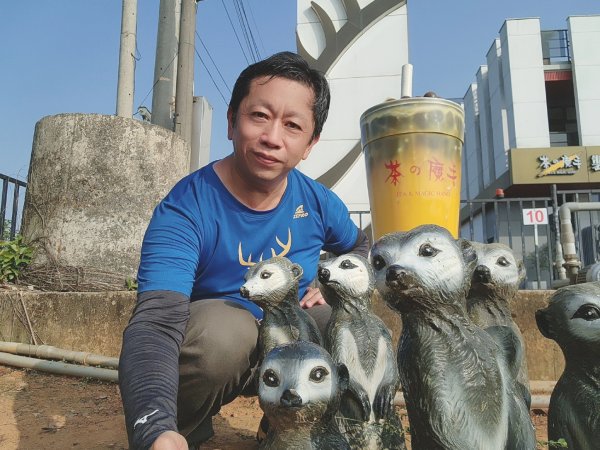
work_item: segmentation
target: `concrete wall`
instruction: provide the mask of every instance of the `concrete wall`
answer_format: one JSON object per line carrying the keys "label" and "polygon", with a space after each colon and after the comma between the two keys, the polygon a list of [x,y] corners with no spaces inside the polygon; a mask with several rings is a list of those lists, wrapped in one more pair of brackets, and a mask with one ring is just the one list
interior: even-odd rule
{"label": "concrete wall", "polygon": [[[39,344],[46,344],[61,348],[101,354],[115,357],[119,356],[123,332],[128,322],[135,303],[136,293],[121,291],[85,293],[32,292],[28,291],[0,291],[0,338],[5,341],[19,342],[33,344],[32,329]],[[29,328],[28,319],[31,324]]]}
{"label": "concrete wall", "polygon": [[478,91],[483,93],[483,95],[478,95],[479,127],[479,131],[482,159],[483,187],[486,188],[495,180],[495,163],[493,147],[493,139],[491,121],[491,114],[489,90],[489,83],[488,70],[487,66],[480,66],[476,76]]}
{"label": "concrete wall", "polygon": [[577,112],[580,141],[580,145],[585,146],[600,145],[600,127],[598,127],[598,118],[600,114],[600,74],[600,45],[600,15],[594,16],[572,16],[567,19],[568,25],[570,45],[572,56],[573,77],[575,89],[575,100]]}
{"label": "concrete wall", "polygon": [[[25,315],[26,311],[31,323],[31,327],[43,343],[61,348],[104,354],[108,356],[118,356],[120,351],[123,331],[128,321],[135,302],[135,292],[85,293],[52,293],[21,291],[0,291],[0,340],[33,343]],[[548,297],[555,291],[520,291],[516,300],[512,305],[514,320],[520,328],[525,339],[530,380],[557,380],[564,368],[564,361],[560,349],[554,342],[544,338],[538,330],[535,321],[535,311],[546,306]],[[375,300],[375,310],[392,331],[396,344],[401,332],[401,322],[400,317],[378,299]]]}
{"label": "concrete wall", "polygon": [[499,37],[493,41],[491,47],[486,55],[488,74],[487,96],[488,94],[490,99],[486,102],[491,110],[489,111],[490,119],[489,125],[492,136],[492,140],[491,144],[494,157],[495,178],[500,177],[508,168],[508,158],[507,153],[509,148],[508,125],[508,121],[507,112],[505,104],[506,99],[504,89],[504,75],[502,72],[502,51]]}
{"label": "concrete wall", "polygon": [[540,33],[540,23],[539,18],[507,20],[499,31],[502,50],[502,66],[509,122],[509,144],[512,148],[550,147],[546,100],[542,48]]}
{"label": "concrete wall", "polygon": [[467,168],[467,181],[466,185],[470,198],[474,198],[483,188],[482,151],[480,137],[478,98],[477,84],[472,82],[463,99],[463,103],[465,111],[465,142],[463,159]]}
{"label": "concrete wall", "polygon": [[93,268],[123,274],[123,278],[135,275],[139,261],[141,241],[154,207],[179,179],[188,174],[189,164],[189,146],[176,134],[159,126],[123,117],[86,114],[63,114],[43,118],[36,125],[26,194],[22,232],[27,241],[35,241],[38,249],[33,264],[58,263],[64,265]]}

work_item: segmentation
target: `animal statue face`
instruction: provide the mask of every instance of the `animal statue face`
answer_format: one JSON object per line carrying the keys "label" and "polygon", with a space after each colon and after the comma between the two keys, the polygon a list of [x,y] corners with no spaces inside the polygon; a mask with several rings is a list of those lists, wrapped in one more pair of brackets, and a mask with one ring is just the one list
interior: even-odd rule
{"label": "animal statue face", "polygon": [[487,244],[476,242],[471,242],[477,256],[476,266],[473,273],[470,295],[489,295],[494,297],[507,299],[513,297],[517,291],[521,283],[525,278],[525,268],[522,261],[516,259],[513,251],[508,246],[498,243]]}
{"label": "animal statue face", "polygon": [[366,306],[370,305],[371,295],[374,289],[374,275],[371,267],[367,260],[359,255],[347,254],[320,263],[318,267],[318,278],[327,301],[336,303],[354,299],[364,302]]}
{"label": "animal statue face", "polygon": [[349,380],[348,370],[343,364],[338,366],[332,360],[330,355],[321,347],[312,343],[299,341],[293,343],[277,347],[267,354],[260,368],[258,396],[260,405],[274,427],[293,427],[308,423],[315,423],[324,418],[331,419],[337,410],[341,394],[347,389]]}
{"label": "animal statue face", "polygon": [[240,291],[241,296],[250,300],[262,307],[266,305],[282,303],[289,291],[293,289],[297,292],[299,281],[303,274],[303,270],[301,266],[292,262],[288,259],[284,257],[275,257],[259,262],[250,268],[246,274],[245,279],[245,283],[241,286]]}
{"label": "animal statue face", "polygon": [[373,246],[370,253],[370,260],[375,273],[376,287],[389,306],[401,312],[420,306],[426,307],[435,298],[434,304],[452,303],[458,298],[464,298],[469,288],[475,261],[475,254],[472,247],[468,241],[456,241],[446,229],[436,225],[423,225],[406,232],[391,233],[381,237]]}
{"label": "animal statue face", "polygon": [[600,282],[591,282],[578,285],[567,286],[557,290],[550,299],[547,308],[536,311],[536,320],[539,330],[544,336],[557,342],[567,357],[574,355],[581,355],[588,358],[600,358]]}

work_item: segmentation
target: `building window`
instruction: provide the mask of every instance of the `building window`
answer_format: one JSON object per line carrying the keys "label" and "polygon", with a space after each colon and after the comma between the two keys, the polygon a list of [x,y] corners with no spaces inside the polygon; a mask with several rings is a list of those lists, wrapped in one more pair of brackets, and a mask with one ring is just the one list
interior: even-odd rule
{"label": "building window", "polygon": [[570,58],[568,36],[567,30],[550,30],[541,32],[542,46],[542,51],[544,64],[557,64],[566,62],[570,62]]}
{"label": "building window", "polygon": [[550,146],[554,147],[575,146],[579,146],[579,140],[575,102],[574,89],[570,70],[561,72],[551,71],[545,74],[546,99],[548,111],[548,120],[550,135]]}

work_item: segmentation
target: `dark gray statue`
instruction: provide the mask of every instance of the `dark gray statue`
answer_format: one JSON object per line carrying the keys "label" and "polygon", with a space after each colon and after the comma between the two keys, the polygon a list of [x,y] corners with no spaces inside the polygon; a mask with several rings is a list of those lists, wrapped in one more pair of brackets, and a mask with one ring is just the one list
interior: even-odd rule
{"label": "dark gray statue", "polygon": [[[509,302],[514,299],[522,282],[526,275],[523,262],[517,259],[510,247],[500,243],[492,243],[488,244],[471,241],[477,257],[470,288],[467,298],[467,310],[474,323],[490,332],[494,338],[499,327],[509,327],[514,335],[511,340],[515,345],[514,351],[516,361],[519,366],[517,380],[522,390],[527,407],[530,407],[531,400],[524,341],[521,332],[512,318]],[[505,337],[508,330],[503,330],[501,336]],[[507,345],[506,338],[500,345]]]}
{"label": "dark gray statue", "polygon": [[274,257],[258,263],[250,268],[245,277],[245,282],[240,289],[241,295],[256,303],[263,309],[264,315],[259,331],[259,360],[263,359],[266,354],[276,346],[300,340],[314,342],[322,346],[322,337],[315,321],[307,312],[300,307],[298,296],[298,283],[303,273],[302,267],[283,257]]}
{"label": "dark gray statue", "polygon": [[345,450],[350,448],[346,440],[340,431],[335,416],[338,410],[340,399],[348,384],[348,372],[346,366],[335,364],[329,354],[321,347],[315,344],[306,342],[298,342],[274,348],[267,355],[261,364],[258,393],[260,405],[270,424],[266,437],[260,445],[259,449],[278,450],[299,449]]}
{"label": "dark gray statue", "polygon": [[565,368],[552,393],[549,407],[548,424],[548,440],[556,441],[562,438],[566,440],[569,449],[582,450],[595,450],[600,448],[600,282],[594,282],[564,287],[556,291],[550,298],[548,308],[536,311],[536,317],[538,328],[544,336],[557,342],[563,352],[565,360]]}
{"label": "dark gray statue", "polygon": [[403,429],[394,407],[393,401],[399,385],[399,377],[396,358],[390,332],[383,322],[372,310],[372,297],[374,290],[374,278],[371,266],[366,259],[358,255],[348,254],[320,263],[318,270],[318,279],[321,284],[321,291],[327,303],[332,306],[332,314],[325,334],[325,346],[335,362],[345,364],[350,374],[350,382],[348,390],[342,399],[340,410],[340,427],[345,433],[352,449],[405,449]]}
{"label": "dark gray statue", "polygon": [[516,385],[516,364],[510,352],[499,346],[491,336],[473,323],[467,313],[466,300],[476,260],[475,252],[469,242],[455,240],[446,229],[433,225],[423,225],[405,233],[394,233],[383,236],[372,247],[370,257],[375,273],[377,288],[387,304],[401,315],[403,326],[398,352],[398,361],[411,429],[411,445],[414,450],[462,449],[502,449],[523,450],[536,448],[535,432],[527,409]]}

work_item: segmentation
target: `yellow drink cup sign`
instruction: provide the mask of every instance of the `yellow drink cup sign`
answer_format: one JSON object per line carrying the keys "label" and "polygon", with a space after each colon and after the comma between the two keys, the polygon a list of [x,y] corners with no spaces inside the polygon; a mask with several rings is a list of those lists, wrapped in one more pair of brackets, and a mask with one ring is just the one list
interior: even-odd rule
{"label": "yellow drink cup sign", "polygon": [[464,111],[459,105],[448,100],[428,97],[416,97],[386,102],[372,107],[363,113],[360,120],[362,146],[365,157],[372,221],[373,238],[377,239],[388,232],[406,231],[423,224],[436,224],[447,229],[457,238],[459,230],[459,221],[461,178],[461,157],[464,132]]}

